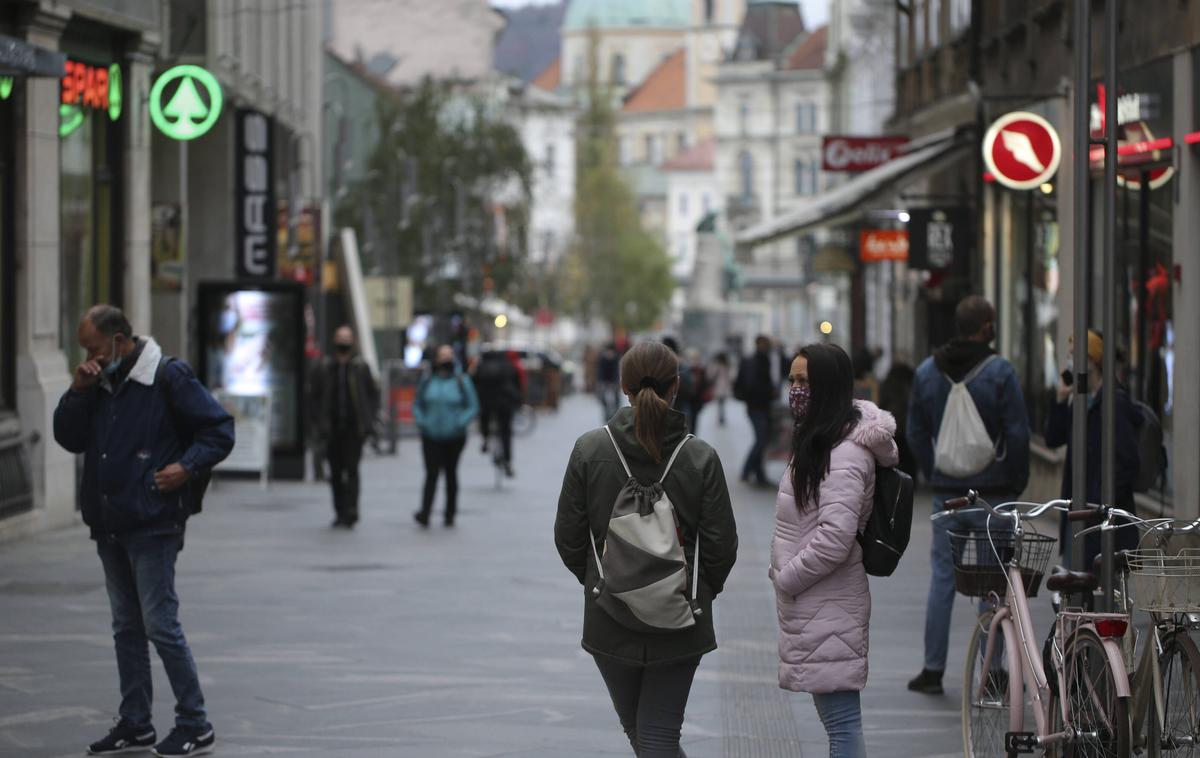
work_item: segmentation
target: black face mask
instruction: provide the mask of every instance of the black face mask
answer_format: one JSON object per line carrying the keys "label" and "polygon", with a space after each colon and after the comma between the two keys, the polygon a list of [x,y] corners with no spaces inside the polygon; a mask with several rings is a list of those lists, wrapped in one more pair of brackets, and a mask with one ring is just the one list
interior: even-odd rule
{"label": "black face mask", "polygon": [[348,354],[353,350],[353,346],[349,344],[342,344],[340,343],[335,345],[335,350],[340,354]]}
{"label": "black face mask", "polygon": [[449,373],[453,372],[454,368],[454,364],[451,360],[447,362],[440,362],[435,364],[435,369],[442,373]]}

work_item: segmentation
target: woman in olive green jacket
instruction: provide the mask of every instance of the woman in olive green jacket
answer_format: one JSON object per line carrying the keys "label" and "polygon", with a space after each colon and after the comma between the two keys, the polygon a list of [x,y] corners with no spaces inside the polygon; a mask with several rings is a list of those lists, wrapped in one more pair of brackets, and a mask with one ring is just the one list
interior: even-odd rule
{"label": "woman in olive green jacket", "polygon": [[563,562],[584,586],[583,648],[594,656],[612,697],[620,722],[639,758],[674,758],[685,755],[678,745],[684,709],[699,657],[717,648],[712,617],[712,600],[720,591],[736,559],[737,541],[736,527],[721,461],[712,447],[693,437],[681,450],[662,485],[677,514],[690,576],[697,538],[700,542],[696,624],[683,630],[659,633],[638,631],[623,626],[598,605],[592,592],[600,578],[590,538],[603,550],[614,502],[629,478],[614,447],[614,439],[633,475],[643,486],[659,480],[672,453],[687,437],[684,416],[670,408],[679,387],[679,366],[674,353],[662,344],[646,342],[634,346],[621,361],[621,386],[633,406],[620,409],[607,424],[613,438],[602,427],[580,436],[571,454],[560,495],[555,526],[555,542]]}

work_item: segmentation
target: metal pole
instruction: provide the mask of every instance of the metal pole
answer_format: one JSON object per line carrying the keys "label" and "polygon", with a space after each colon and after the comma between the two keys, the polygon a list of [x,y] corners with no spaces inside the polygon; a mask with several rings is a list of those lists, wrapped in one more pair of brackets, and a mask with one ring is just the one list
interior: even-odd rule
{"label": "metal pole", "polygon": [[180,242],[183,254],[180,270],[180,332],[179,355],[189,356],[188,346],[190,306],[189,297],[189,288],[190,278],[189,273],[191,254],[188,233],[189,226],[188,169],[188,140],[179,140],[179,168],[179,202]]}
{"label": "metal pole", "polygon": [[[1105,343],[1103,358],[1102,413],[1102,447],[1101,476],[1103,505],[1115,506],[1115,397],[1117,389],[1116,372],[1116,296],[1115,279],[1117,195],[1117,146],[1119,126],[1117,112],[1118,91],[1117,80],[1118,61],[1117,46],[1119,0],[1105,0],[1106,87],[1105,116],[1105,199],[1102,321]],[[1113,531],[1102,531],[1101,536],[1102,559],[1101,564],[1101,611],[1112,611],[1113,604]]]}
{"label": "metal pole", "polygon": [[[1090,0],[1074,0],[1075,23],[1074,116],[1073,132],[1074,144],[1073,182],[1074,216],[1074,353],[1073,360],[1075,375],[1074,383],[1072,444],[1072,510],[1084,509],[1086,503],[1087,395],[1088,387],[1086,337],[1089,292],[1090,250],[1089,198],[1090,110],[1089,86],[1090,78]],[[1083,569],[1083,550],[1072,543],[1072,569]]]}

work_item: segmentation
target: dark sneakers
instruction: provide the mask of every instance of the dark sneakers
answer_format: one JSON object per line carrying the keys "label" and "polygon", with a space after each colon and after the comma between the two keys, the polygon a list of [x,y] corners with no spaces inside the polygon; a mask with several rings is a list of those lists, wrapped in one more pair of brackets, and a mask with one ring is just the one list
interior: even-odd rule
{"label": "dark sneakers", "polygon": [[941,695],[945,693],[942,684],[943,672],[923,669],[921,673],[916,677],[908,682],[907,688],[911,691],[932,695]]}
{"label": "dark sneakers", "polygon": [[87,749],[88,755],[114,755],[145,751],[153,747],[156,741],[156,731],[150,726],[138,728],[123,721],[118,721],[105,738],[91,744]]}
{"label": "dark sneakers", "polygon": [[153,754],[162,758],[197,755],[212,753],[215,745],[215,733],[211,725],[200,734],[195,731],[178,728],[173,729],[167,738],[153,748]]}

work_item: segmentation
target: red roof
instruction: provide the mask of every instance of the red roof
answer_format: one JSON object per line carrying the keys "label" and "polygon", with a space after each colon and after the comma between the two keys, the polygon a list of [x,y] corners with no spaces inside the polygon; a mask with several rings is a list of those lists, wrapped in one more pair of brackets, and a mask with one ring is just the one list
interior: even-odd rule
{"label": "red roof", "polygon": [[662,169],[668,171],[710,171],[714,168],[715,146],[715,138],[710,138],[699,143],[681,153],[663,165]]}
{"label": "red roof", "polygon": [[559,56],[532,81],[533,85],[546,91],[553,92],[557,90],[561,85],[561,56]]}
{"label": "red roof", "polygon": [[687,107],[687,58],[686,49],[681,48],[667,58],[652,71],[641,84],[626,96],[623,108],[623,112],[646,112],[680,110]]}
{"label": "red roof", "polygon": [[820,69],[824,67],[825,52],[827,41],[828,26],[826,25],[815,30],[802,41],[789,55],[785,67],[790,70],[813,69]]}

